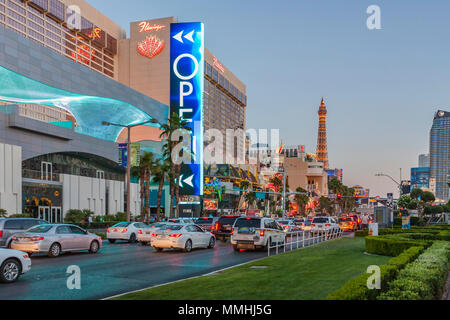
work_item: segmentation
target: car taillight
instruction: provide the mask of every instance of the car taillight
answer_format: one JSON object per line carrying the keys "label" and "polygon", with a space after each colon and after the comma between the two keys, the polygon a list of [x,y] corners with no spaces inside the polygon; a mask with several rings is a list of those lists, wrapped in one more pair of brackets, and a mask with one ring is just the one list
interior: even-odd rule
{"label": "car taillight", "polygon": [[259,232],[260,236],[263,237],[264,237],[265,233],[265,230],[260,230],[262,229],[256,231]]}
{"label": "car taillight", "polygon": [[324,226],[329,227],[331,226],[331,224],[327,224]]}
{"label": "car taillight", "polygon": [[219,231],[219,223],[216,223],[215,227],[216,231]]}
{"label": "car taillight", "polygon": [[125,233],[129,230],[125,228],[123,230],[122,228],[122,233]]}
{"label": "car taillight", "polygon": [[44,237],[33,237],[29,240],[34,241],[40,241],[44,240]]}
{"label": "car taillight", "polygon": [[311,227],[315,227],[315,224],[311,224]]}
{"label": "car taillight", "polygon": [[181,237],[183,235],[180,233],[176,234],[170,234],[170,237],[177,238]]}
{"label": "car taillight", "polygon": [[110,231],[110,228],[107,228],[107,233],[111,232]]}
{"label": "car taillight", "polygon": [[152,233],[151,236],[153,237],[157,237],[157,234],[156,233]]}
{"label": "car taillight", "polygon": [[288,229],[290,227],[288,226],[284,226],[285,229]]}
{"label": "car taillight", "polygon": [[4,237],[3,236],[3,232],[4,231],[0,230],[0,238]]}
{"label": "car taillight", "polygon": [[138,234],[142,234],[141,235],[143,234],[142,230],[138,230]]}

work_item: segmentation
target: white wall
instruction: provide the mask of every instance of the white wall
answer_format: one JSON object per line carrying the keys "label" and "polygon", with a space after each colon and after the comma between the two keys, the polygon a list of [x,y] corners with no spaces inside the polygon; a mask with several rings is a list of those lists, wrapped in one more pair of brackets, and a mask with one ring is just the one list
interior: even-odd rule
{"label": "white wall", "polygon": [[13,214],[22,213],[22,147],[0,143],[0,208],[6,210],[8,214]]}
{"label": "white wall", "polygon": [[131,183],[131,188],[130,186],[131,192],[131,204],[130,209],[132,217],[133,216],[138,216],[141,214],[140,205],[141,207],[140,190],[140,185],[138,184]]}
{"label": "white wall", "polygon": [[108,201],[108,212],[106,212],[110,215],[114,215],[118,212],[124,212],[124,182],[122,181],[117,181],[107,180],[106,183],[109,192]]}
{"label": "white wall", "polygon": [[80,209],[78,210],[88,209],[92,211],[97,215],[104,215],[106,211],[106,205],[105,201],[106,195],[106,181],[102,179],[71,175],[61,174],[60,179],[63,185],[63,207],[64,215],[71,209]]}

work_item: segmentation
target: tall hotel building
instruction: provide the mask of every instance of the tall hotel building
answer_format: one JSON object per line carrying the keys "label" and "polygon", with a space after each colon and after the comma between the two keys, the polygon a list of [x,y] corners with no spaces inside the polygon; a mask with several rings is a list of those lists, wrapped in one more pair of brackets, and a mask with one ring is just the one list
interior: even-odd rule
{"label": "tall hotel building", "polygon": [[450,172],[450,112],[439,110],[435,114],[430,134],[430,183],[433,187],[435,193],[435,197],[439,200],[445,202],[449,201],[449,192]]}
{"label": "tall hotel building", "polygon": [[[169,116],[170,86],[170,24],[178,21],[171,18],[131,22],[129,38],[124,29],[83,0],[0,0],[0,208],[11,214],[23,212],[58,223],[69,209],[89,209],[100,215],[125,211],[124,189],[125,171],[118,166],[118,143],[126,139],[125,131],[118,127],[102,125],[104,121],[115,123],[129,124],[153,118],[165,124]],[[245,128],[246,86],[210,52],[205,50],[204,129],[217,128],[225,135],[227,129]],[[133,127],[131,141],[140,143],[143,151],[161,152],[160,131],[154,126]],[[132,184],[130,209],[134,215],[140,213],[139,184]],[[165,207],[169,206],[168,190],[164,192]],[[238,141],[237,148],[244,147],[244,135]]]}

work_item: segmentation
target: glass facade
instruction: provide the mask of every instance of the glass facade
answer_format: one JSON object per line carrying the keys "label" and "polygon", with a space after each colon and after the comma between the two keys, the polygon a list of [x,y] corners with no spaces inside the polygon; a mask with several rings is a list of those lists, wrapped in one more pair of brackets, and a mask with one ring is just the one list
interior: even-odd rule
{"label": "glass facade", "polygon": [[435,115],[432,128],[430,134],[430,179],[435,179],[436,183],[435,190],[435,196],[436,198],[445,202],[449,200],[449,188],[447,182],[447,178],[450,174],[450,112],[447,112],[439,110]]}
{"label": "glass facade", "polygon": [[226,130],[231,129],[235,130],[240,129],[245,130],[245,110],[247,102],[246,95],[238,90],[236,87],[209,63],[205,63],[205,67],[204,110],[204,126],[205,130],[212,129],[216,129],[223,133],[224,141],[224,151],[228,145],[234,146],[232,151],[236,157],[236,148],[244,149],[244,136],[234,140],[226,141]]}
{"label": "glass facade", "polygon": [[70,59],[99,72],[113,79],[116,74],[116,67],[114,59],[117,54],[117,39],[107,33],[83,17],[81,17],[81,30],[72,30],[67,27],[69,24],[67,20],[74,13],[61,2],[57,0],[32,0],[27,2],[23,2],[19,0],[0,0],[0,24],[15,31],[28,38],[32,39],[49,48],[56,51]]}

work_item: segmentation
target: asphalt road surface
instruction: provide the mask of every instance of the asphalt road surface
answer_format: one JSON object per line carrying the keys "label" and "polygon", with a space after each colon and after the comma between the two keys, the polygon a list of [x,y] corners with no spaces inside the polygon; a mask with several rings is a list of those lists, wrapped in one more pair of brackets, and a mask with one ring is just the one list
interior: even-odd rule
{"label": "asphalt road surface", "polygon": [[[185,253],[178,251],[165,251],[158,253],[151,247],[138,244],[129,244],[125,242],[119,242],[115,244],[104,243],[102,250],[96,254],[89,254],[85,252],[66,253],[56,258],[50,258],[45,255],[32,256],[32,270],[20,278],[18,282],[11,284],[0,284],[0,300],[12,299],[39,300],[74,300],[99,299],[160,284],[205,274],[221,269],[265,257],[268,252],[256,251],[249,251],[235,252],[229,242],[225,244],[218,241],[214,249],[195,249],[190,253]],[[77,265],[81,271],[81,289],[68,290],[67,281],[71,274],[67,273],[68,266]],[[288,251],[291,245],[286,245]]]}

